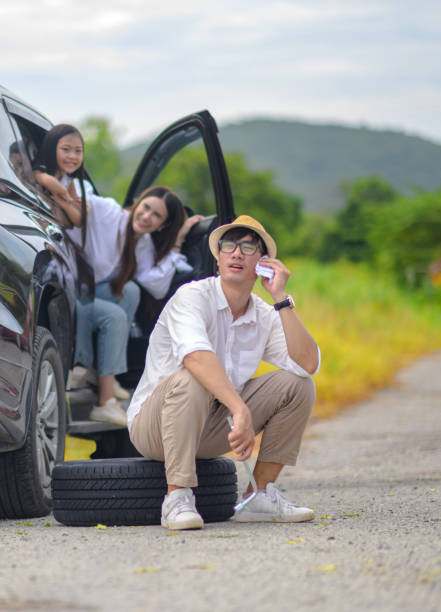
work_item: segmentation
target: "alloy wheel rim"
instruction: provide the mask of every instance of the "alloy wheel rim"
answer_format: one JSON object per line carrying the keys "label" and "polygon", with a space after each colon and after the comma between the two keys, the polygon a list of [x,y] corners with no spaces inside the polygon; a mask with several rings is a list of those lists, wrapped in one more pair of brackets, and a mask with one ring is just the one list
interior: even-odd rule
{"label": "alloy wheel rim", "polygon": [[37,397],[36,438],[37,462],[39,476],[42,487],[47,495],[50,493],[51,476],[56,459],[57,454],[59,421],[58,406],[58,396],[55,372],[50,362],[46,360],[41,365],[38,384]]}

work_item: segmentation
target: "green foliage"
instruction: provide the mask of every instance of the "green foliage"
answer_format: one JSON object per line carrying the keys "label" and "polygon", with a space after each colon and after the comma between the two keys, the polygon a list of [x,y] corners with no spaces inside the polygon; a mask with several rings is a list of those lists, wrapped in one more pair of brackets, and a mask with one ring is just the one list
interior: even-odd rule
{"label": "green foliage", "polygon": [[106,196],[116,196],[122,190],[119,186],[121,179],[119,176],[121,169],[121,161],[115,133],[111,126],[110,121],[103,117],[88,117],[81,123],[80,128],[82,134],[85,142],[85,165],[93,180],[99,192]]}
{"label": "green foliage", "polygon": [[[297,227],[292,238],[291,246],[293,255],[304,257],[306,256],[314,259],[327,260],[333,260],[338,258],[338,253],[329,253],[324,258],[323,254],[325,242],[335,233],[335,218],[324,215],[314,215],[306,213],[302,215],[301,221]],[[330,240],[328,248],[334,249],[334,243]]]}
{"label": "green foliage", "polygon": [[372,254],[367,238],[369,227],[368,211],[371,211],[373,207],[379,207],[395,199],[398,195],[391,186],[379,177],[372,177],[359,179],[351,183],[344,183],[343,190],[346,194],[346,203],[344,207],[337,215],[337,233],[333,237],[334,246],[338,245],[339,255],[343,255],[352,261],[362,261],[370,258]]}
{"label": "green foliage", "polygon": [[429,265],[441,256],[441,191],[433,194],[424,194],[415,199],[400,198],[380,209],[369,209],[369,231],[368,238],[370,246],[375,255],[375,259],[377,266],[392,272],[402,281],[415,285],[424,284],[428,279],[427,273]]}
{"label": "green foliage", "polygon": [[371,177],[367,178],[360,178],[351,183],[342,183],[342,189],[347,199],[342,210],[331,217],[317,216],[310,215],[306,226],[301,226],[297,234],[297,240],[304,248],[296,251],[296,253],[314,257],[322,261],[333,261],[341,258],[345,258],[355,262],[370,260],[372,256],[371,246],[368,241],[371,213],[372,209],[383,207],[386,203],[394,200],[398,195],[391,186],[379,177]]}

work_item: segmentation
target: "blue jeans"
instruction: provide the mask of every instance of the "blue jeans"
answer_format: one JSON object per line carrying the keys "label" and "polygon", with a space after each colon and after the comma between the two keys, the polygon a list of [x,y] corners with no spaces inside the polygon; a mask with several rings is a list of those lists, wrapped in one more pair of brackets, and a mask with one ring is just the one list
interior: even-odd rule
{"label": "blue jeans", "polygon": [[122,297],[116,297],[113,293],[109,282],[103,281],[95,285],[95,296],[104,300],[116,303],[125,311],[127,318],[127,333],[128,335],[141,297],[141,291],[139,286],[133,281],[128,281],[124,286],[122,292]]}
{"label": "blue jeans", "polygon": [[96,298],[93,302],[82,304],[77,299],[76,306],[76,317],[77,325],[75,359],[75,363],[79,363],[86,367],[92,367],[94,359],[93,333],[97,331],[97,342],[96,367],[99,376],[115,375],[127,371],[127,362],[126,358],[128,335],[127,315],[121,307],[109,301]]}

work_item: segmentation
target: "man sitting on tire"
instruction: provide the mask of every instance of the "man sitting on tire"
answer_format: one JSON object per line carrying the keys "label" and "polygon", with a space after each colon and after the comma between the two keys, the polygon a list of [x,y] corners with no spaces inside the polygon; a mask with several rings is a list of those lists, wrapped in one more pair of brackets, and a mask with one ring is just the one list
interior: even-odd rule
{"label": "man sitting on tire", "polygon": [[[235,518],[240,521],[298,522],[314,519],[313,510],[295,506],[281,494],[274,483],[284,465],[295,465],[303,433],[315,399],[315,388],[310,376],[319,370],[320,354],[317,345],[295,312],[293,299],[285,291],[290,272],[276,256],[276,243],[257,220],[243,214],[230,224],[219,227],[210,234],[209,246],[219,266],[219,275],[183,285],[167,303],[150,337],[145,368],[128,410],[128,424],[132,442],[142,455],[165,462],[168,490],[162,505],[161,525],[169,529],[203,528],[203,520],[196,509],[192,487],[197,486],[195,458],[212,458],[232,450],[236,453],[239,461],[248,459],[252,452],[256,433],[264,430],[254,471],[258,493]],[[275,302],[272,307],[251,292],[257,277],[255,269],[257,262],[274,271],[273,280],[262,276],[262,284]],[[273,364],[280,369],[252,379],[261,359]],[[227,415],[232,415],[233,428],[230,432]],[[245,497],[252,492],[249,484]]]}

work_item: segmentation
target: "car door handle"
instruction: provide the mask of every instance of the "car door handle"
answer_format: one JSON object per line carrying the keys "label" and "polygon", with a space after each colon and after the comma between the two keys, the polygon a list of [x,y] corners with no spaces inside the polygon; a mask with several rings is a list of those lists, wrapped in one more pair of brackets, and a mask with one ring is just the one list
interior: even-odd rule
{"label": "car door handle", "polygon": [[57,242],[61,242],[63,240],[64,236],[62,232],[57,226],[50,224],[47,227],[47,232],[50,237]]}

